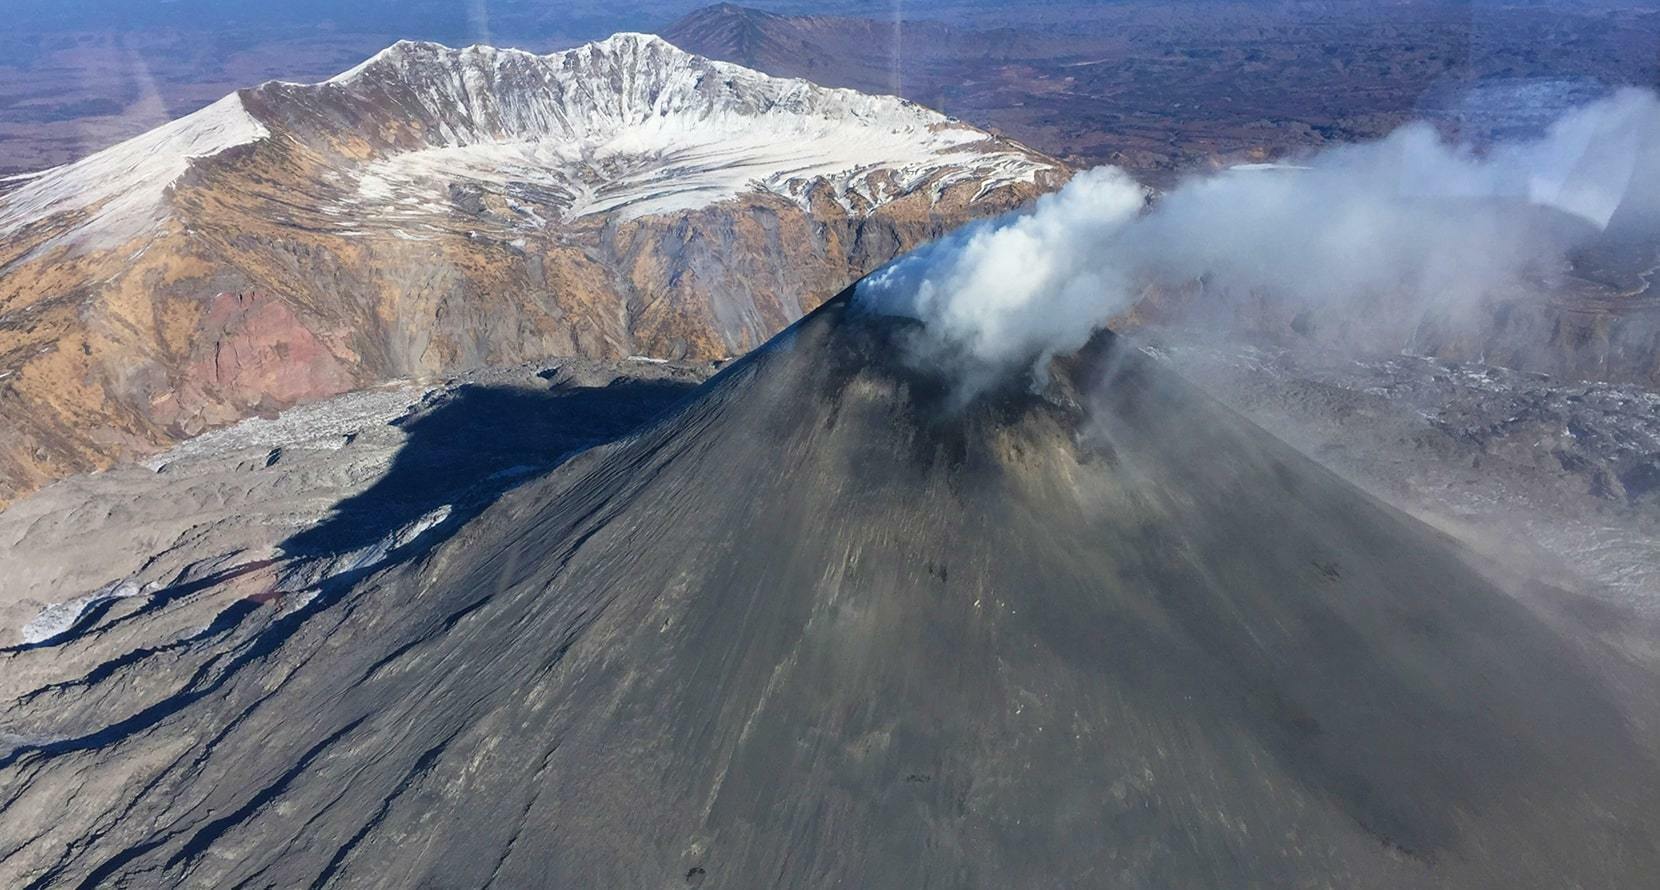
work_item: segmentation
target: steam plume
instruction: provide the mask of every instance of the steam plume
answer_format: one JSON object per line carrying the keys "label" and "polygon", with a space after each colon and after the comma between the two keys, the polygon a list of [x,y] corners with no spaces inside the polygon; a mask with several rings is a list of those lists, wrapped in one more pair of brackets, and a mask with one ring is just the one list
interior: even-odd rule
{"label": "steam plume", "polygon": [[1200,279],[1216,283],[1206,294],[1267,293],[1298,300],[1393,311],[1455,311],[1527,276],[1547,275],[1562,265],[1569,250],[1607,228],[1619,216],[1660,206],[1660,100],[1648,90],[1626,89],[1564,114],[1535,139],[1476,148],[1447,142],[1427,123],[1408,124],[1380,141],[1329,149],[1292,166],[1241,168],[1187,180],[1157,200],[1123,171],[1108,166],[1080,173],[1063,190],[1040,200],[1031,212],[971,226],[909,255],[866,280],[858,291],[863,305],[925,322],[918,347],[929,362],[960,362],[968,376],[994,374],[1078,348],[1109,319],[1129,308],[1148,285],[1178,285]]}

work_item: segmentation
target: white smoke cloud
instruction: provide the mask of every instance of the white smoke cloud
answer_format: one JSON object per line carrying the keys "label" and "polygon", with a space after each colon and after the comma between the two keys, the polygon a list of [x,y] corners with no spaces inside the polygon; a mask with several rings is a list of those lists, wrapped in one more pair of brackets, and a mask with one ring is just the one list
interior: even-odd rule
{"label": "white smoke cloud", "polygon": [[1569,249],[1603,229],[1627,206],[1660,206],[1660,101],[1650,90],[1626,89],[1563,115],[1537,139],[1477,148],[1445,142],[1429,124],[1411,124],[1378,141],[1326,150],[1295,165],[1241,168],[1187,180],[1144,209],[1146,190],[1117,168],[1099,168],[1080,174],[1063,190],[1040,200],[1031,212],[967,228],[903,258],[860,284],[862,304],[924,321],[926,335],[918,341],[928,361],[964,361],[967,373],[1008,370],[1076,349],[1111,318],[1131,307],[1146,286],[1207,280],[1207,299],[1250,293],[1363,308],[1456,310],[1527,276],[1547,275],[1560,268]]}
{"label": "white smoke cloud", "polygon": [[861,294],[878,300],[884,311],[922,319],[935,337],[988,363],[1001,365],[1082,346],[1092,331],[1078,321],[1096,316],[1104,304],[1128,286],[1119,267],[1103,260],[1098,251],[1131,224],[1143,210],[1145,190],[1120,169],[1105,167],[1080,173],[1061,191],[1040,197],[1032,213],[974,225],[921,248],[864,281]]}

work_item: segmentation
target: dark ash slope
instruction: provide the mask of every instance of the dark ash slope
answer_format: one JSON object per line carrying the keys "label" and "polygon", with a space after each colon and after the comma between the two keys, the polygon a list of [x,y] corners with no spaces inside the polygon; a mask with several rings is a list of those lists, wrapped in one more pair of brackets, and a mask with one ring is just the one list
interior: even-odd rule
{"label": "dark ash slope", "polygon": [[[898,327],[835,301],[711,382],[680,413],[634,440],[593,453],[503,499],[436,551],[381,574],[247,612],[193,643],[122,653],[82,677],[52,677],[52,650],[5,655],[0,772],[0,882],[8,886],[879,887],[1636,887],[1660,868],[1654,747],[1610,691],[1611,663],[1565,639],[1472,572],[1447,540],[1362,494],[1106,337],[1059,368],[1044,397],[1011,390],[947,415],[937,386],[896,362]],[[1092,398],[1077,386],[1105,374],[1111,382]],[[166,608],[131,619],[166,627]]]}

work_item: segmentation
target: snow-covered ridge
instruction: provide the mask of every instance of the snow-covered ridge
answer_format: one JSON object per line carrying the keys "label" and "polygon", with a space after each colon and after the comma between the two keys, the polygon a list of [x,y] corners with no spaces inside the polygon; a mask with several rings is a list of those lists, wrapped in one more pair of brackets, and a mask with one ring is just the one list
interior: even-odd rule
{"label": "snow-covered ridge", "polygon": [[229,148],[269,137],[266,127],[248,113],[239,94],[233,93],[191,114],[68,165],[57,167],[29,177],[24,183],[0,198],[0,237],[9,237],[30,223],[58,214],[90,211],[93,215],[70,231],[118,242],[140,234],[156,219],[168,187],[184,173],[194,159],[215,155]]}
{"label": "snow-covered ridge", "polygon": [[936,200],[950,185],[977,183],[979,196],[1003,185],[1032,180],[1053,165],[1020,148],[908,101],[780,78],[686,53],[655,36],[628,33],[549,55],[481,46],[460,49],[403,40],[348,71],[317,85],[270,83],[247,94],[233,94],[199,111],[72,164],[34,176],[0,197],[0,238],[46,219],[65,226],[46,245],[66,240],[112,247],[147,233],[164,216],[169,188],[195,161],[272,135],[329,141],[332,136],[288,122],[326,120],[349,140],[401,127],[420,136],[379,145],[368,160],[348,160],[324,175],[344,198],[320,209],[348,221],[386,221],[407,237],[436,215],[453,214],[450,186],[458,183],[502,196],[531,227],[601,212],[628,218],[704,206],[753,192],[775,193],[806,206],[814,193],[826,194],[849,211],[862,212],[925,187]]}
{"label": "snow-covered ridge", "polygon": [[412,221],[441,207],[448,182],[466,181],[512,196],[536,195],[538,207],[524,207],[526,218],[542,221],[552,212],[567,220],[605,211],[627,218],[705,206],[749,192],[770,192],[806,204],[813,189],[822,185],[843,208],[867,210],[926,185],[935,196],[960,181],[979,182],[981,194],[1002,185],[1031,180],[1051,166],[1016,146],[992,143],[988,134],[902,99],[817,86],[691,55],[652,35],[626,33],[570,50],[544,55],[480,46],[456,49],[430,43],[400,42],[324,86],[408,108],[431,120],[425,149],[388,155],[356,173],[356,199],[340,211],[373,205]]}

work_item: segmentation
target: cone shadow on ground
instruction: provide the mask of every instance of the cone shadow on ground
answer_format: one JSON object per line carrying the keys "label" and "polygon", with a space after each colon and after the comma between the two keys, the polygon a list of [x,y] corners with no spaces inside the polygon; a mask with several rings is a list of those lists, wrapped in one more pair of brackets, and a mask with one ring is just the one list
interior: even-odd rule
{"label": "cone shadow on ground", "polygon": [[312,558],[337,556],[373,546],[448,506],[447,516],[421,534],[423,546],[439,542],[512,488],[545,474],[583,450],[627,436],[681,400],[694,384],[668,380],[639,381],[623,380],[602,387],[556,386],[545,390],[516,386],[466,385],[448,394],[437,406],[397,422],[408,437],[386,473],[366,490],[339,501],[322,522],[294,534],[280,545],[285,556]]}

